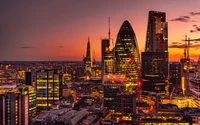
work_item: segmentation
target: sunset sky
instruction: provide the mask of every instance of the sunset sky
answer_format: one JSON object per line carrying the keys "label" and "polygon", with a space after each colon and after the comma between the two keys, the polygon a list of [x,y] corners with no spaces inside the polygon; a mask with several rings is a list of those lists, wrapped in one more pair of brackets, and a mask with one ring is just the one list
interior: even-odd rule
{"label": "sunset sky", "polygon": [[190,43],[191,47],[190,51],[192,59],[196,61],[200,53],[200,0],[0,0],[0,60],[9,61],[23,61],[71,60],[81,60],[86,53],[86,48],[88,37],[90,35],[91,43],[91,48],[92,54],[95,49],[95,54],[96,60],[100,60],[101,56],[101,38],[105,38],[108,37],[108,16],[111,20],[111,37],[115,42],[118,31],[124,20],[128,20],[131,24],[136,35],[140,51],[144,51],[148,17],[148,12],[151,10],[166,12],[168,27],[168,37],[170,61],[178,61],[183,55],[183,46],[184,42],[180,40],[186,35],[192,39],[198,39]]}

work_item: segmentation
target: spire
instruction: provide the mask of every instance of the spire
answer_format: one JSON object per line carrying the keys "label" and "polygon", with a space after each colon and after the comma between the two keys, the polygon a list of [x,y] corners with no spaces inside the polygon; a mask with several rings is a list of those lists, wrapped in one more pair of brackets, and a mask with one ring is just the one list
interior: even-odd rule
{"label": "spire", "polygon": [[111,35],[110,28],[110,16],[108,20],[109,30],[108,34],[109,38],[109,42],[110,40],[110,33]]}
{"label": "spire", "polygon": [[87,61],[91,61],[90,46],[90,37],[88,37],[87,49],[86,53],[86,57]]}
{"label": "spire", "polygon": [[88,35],[88,42],[90,42],[90,37]]}

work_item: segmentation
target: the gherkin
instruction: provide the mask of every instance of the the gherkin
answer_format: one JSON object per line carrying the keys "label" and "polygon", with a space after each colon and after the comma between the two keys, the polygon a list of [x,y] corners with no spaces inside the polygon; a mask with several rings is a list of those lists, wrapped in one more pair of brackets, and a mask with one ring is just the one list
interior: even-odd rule
{"label": "the gherkin", "polygon": [[136,89],[137,86],[139,82],[139,77],[140,73],[139,68],[140,64],[139,51],[136,36],[130,23],[126,20],[127,21],[124,21],[121,27],[117,36],[116,42],[114,50],[115,50],[115,73],[117,74],[121,74],[126,75],[126,88],[128,91],[128,88],[132,89]]}

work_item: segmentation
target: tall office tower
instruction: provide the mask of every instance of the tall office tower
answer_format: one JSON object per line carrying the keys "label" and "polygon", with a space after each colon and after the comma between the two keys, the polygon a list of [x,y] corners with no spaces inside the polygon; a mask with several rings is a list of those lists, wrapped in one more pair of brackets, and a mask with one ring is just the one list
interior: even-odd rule
{"label": "tall office tower", "polygon": [[149,11],[148,24],[147,28],[146,41],[145,52],[168,52],[168,23],[166,21],[166,14],[163,12],[153,11]]}
{"label": "tall office tower", "polygon": [[27,125],[29,124],[28,107],[29,109],[28,102],[28,95],[25,95],[21,93],[20,92],[17,88],[13,88],[11,89],[1,89],[0,92],[0,124],[3,125]]}
{"label": "tall office tower", "polygon": [[150,11],[149,14],[147,30],[145,52],[142,52],[142,95],[144,100],[145,100],[149,92],[155,92],[162,95],[167,94],[168,90],[168,40],[168,24],[166,21],[166,15],[164,12]]}
{"label": "tall office tower", "polygon": [[137,85],[138,87],[139,79],[140,72],[139,68],[140,64],[139,51],[135,34],[129,22],[127,21],[128,20],[124,21],[121,27],[117,36],[117,38],[114,50],[115,52],[115,73],[119,75],[126,75],[126,90],[129,91],[136,90]]}
{"label": "tall office tower", "polygon": [[173,62],[169,64],[169,83],[170,87],[169,85],[169,90],[170,92],[174,89],[172,88],[181,88],[181,66],[180,62]]}
{"label": "tall office tower", "polygon": [[110,110],[112,115],[112,119],[116,121],[117,122],[127,121],[131,121],[132,120],[132,116],[136,113],[136,94],[134,93],[127,92],[125,89],[126,84],[125,83],[125,75],[105,75],[104,78],[104,99],[104,107],[106,107]]}
{"label": "tall office tower", "polygon": [[102,53],[102,79],[104,75],[112,74],[114,69],[114,62],[113,62],[114,60],[113,55],[113,51],[110,50],[110,40],[108,39],[102,39],[102,45],[101,43],[102,47],[102,51],[101,49]]}
{"label": "tall office tower", "polygon": [[61,97],[61,92],[62,78],[62,74],[60,74],[56,71],[58,70],[49,70],[49,69],[47,70],[37,71],[36,74],[36,91],[37,109],[39,110],[43,109],[47,109],[51,108],[52,104],[54,104],[54,102],[59,101]]}
{"label": "tall office tower", "polygon": [[168,68],[168,54],[164,52],[142,52],[142,88],[142,96],[145,101],[149,92],[155,92],[161,95],[167,94],[166,93],[168,88],[166,88],[167,86]]}
{"label": "tall office tower", "polygon": [[90,46],[90,39],[88,36],[88,41],[87,45],[86,56],[83,60],[84,62],[85,71],[88,72],[92,73],[91,72],[91,68],[92,66],[91,59]]}

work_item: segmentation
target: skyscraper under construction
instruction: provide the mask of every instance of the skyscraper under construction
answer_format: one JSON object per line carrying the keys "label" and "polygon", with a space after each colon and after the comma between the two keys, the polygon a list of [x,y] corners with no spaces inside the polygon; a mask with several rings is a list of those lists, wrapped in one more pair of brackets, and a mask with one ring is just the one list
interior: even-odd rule
{"label": "skyscraper under construction", "polygon": [[148,24],[147,28],[146,39],[145,52],[142,53],[142,94],[145,100],[147,94],[150,92],[155,92],[161,94],[166,94],[168,89],[167,87],[168,83],[168,24],[166,21],[166,15],[164,12],[150,11],[149,10]]}

